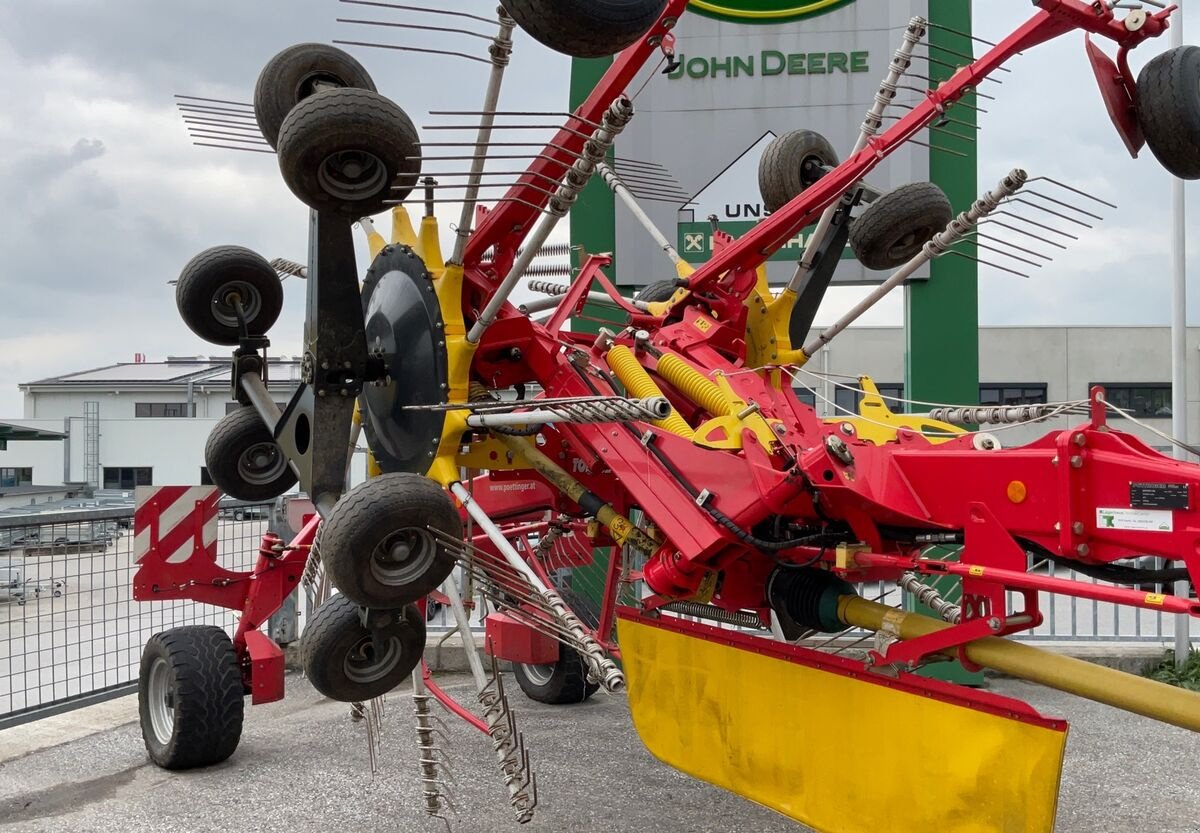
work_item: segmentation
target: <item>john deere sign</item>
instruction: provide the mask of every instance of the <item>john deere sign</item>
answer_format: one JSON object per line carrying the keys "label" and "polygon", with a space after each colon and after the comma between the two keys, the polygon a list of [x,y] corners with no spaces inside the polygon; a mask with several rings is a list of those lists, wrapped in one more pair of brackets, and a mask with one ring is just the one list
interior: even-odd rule
{"label": "john deere sign", "polygon": [[869,59],[870,53],[865,51],[797,53],[786,54],[776,50],[764,50],[758,55],[723,57],[690,57],[686,54],[681,54],[679,67],[666,77],[676,81],[682,78],[701,79],[708,77],[753,77],[757,75],[765,77],[787,75],[817,75],[867,72],[871,70]]}
{"label": "john deere sign", "polygon": [[797,0],[692,0],[690,5],[692,10],[698,13],[737,23],[777,24],[815,15],[827,13],[854,2],[854,0],[808,0],[804,2]]}
{"label": "john deere sign", "polygon": [[[768,215],[758,190],[758,163],[771,138],[798,129],[814,130],[825,136],[843,157],[854,147],[858,131],[911,17],[928,13],[928,0],[693,0],[675,29],[677,55],[683,63],[669,76],[655,76],[636,97],[636,116],[616,142],[617,170],[622,171],[622,160],[633,160],[625,169],[634,181],[640,162],[662,166],[643,183],[643,208],[689,261],[702,262],[711,256],[713,221],[723,231],[739,237]],[[635,286],[663,279],[672,266],[629,211],[618,205],[608,216],[615,229],[616,272],[619,283]],[[871,185],[884,190],[930,178],[928,150],[918,144],[901,149],[868,178]],[[777,285],[791,278],[807,234],[795,237],[768,265],[769,278]],[[872,284],[886,276],[865,270],[856,260],[846,260],[834,278],[840,284]],[[596,227],[600,221],[579,217],[578,225]],[[663,191],[685,198],[664,201]]]}

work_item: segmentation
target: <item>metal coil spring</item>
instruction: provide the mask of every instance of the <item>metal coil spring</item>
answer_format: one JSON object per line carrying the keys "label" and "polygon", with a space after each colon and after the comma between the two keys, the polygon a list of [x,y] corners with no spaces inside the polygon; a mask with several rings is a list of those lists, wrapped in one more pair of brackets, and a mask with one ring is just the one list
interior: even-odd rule
{"label": "metal coil spring", "polygon": [[903,575],[899,582],[899,586],[914,597],[918,602],[933,610],[940,618],[953,624],[961,623],[962,611],[961,607],[945,600],[933,585],[923,583],[918,575],[910,572]]}

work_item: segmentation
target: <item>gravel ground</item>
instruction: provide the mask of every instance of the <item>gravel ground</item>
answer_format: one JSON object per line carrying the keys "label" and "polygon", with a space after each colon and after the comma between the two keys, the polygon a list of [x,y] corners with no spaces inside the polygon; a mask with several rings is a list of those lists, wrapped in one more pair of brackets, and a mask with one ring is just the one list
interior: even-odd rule
{"label": "gravel ground", "polygon": [[[107,833],[270,831],[305,833],[446,830],[442,823],[421,816],[409,702],[401,692],[391,696],[385,717],[379,773],[371,777],[363,726],[350,723],[346,706],[321,699],[301,678],[291,677],[285,702],[250,709],[240,749],[227,763],[207,770],[173,775],[148,765],[136,723],[130,722],[77,741],[31,753],[0,765],[0,829],[5,833]],[[538,778],[541,801],[535,821],[519,829],[514,822],[486,740],[456,721],[448,721],[446,746],[454,760],[456,816],[451,829],[465,833],[501,831],[655,831],[659,833],[804,833],[802,828],[766,810],[677,773],[654,761],[636,740],[623,699],[601,695],[580,706],[553,708],[528,702],[513,686],[513,698]],[[1072,723],[1057,833],[1194,833],[1200,825],[1200,741],[1189,733],[1017,681],[1003,680],[992,684],[999,693],[1025,698],[1049,714],[1067,716]],[[465,691],[465,679],[450,679],[456,691]]]}

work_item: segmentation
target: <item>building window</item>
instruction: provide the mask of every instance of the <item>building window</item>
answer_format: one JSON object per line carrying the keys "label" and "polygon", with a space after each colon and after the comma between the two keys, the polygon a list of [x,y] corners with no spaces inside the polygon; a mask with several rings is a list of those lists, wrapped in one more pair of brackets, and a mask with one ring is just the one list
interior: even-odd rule
{"label": "building window", "polygon": [[815,391],[809,387],[797,384],[793,386],[793,390],[798,399],[801,403],[814,409],[816,408],[817,397]]}
{"label": "building window", "polygon": [[[194,404],[190,410],[187,403],[135,403],[135,418],[182,418],[194,415]],[[189,410],[193,412],[189,415]]]}
{"label": "building window", "polygon": [[[835,393],[835,401],[838,415],[858,414],[863,395],[862,390],[858,388],[838,387]],[[896,413],[901,413],[905,410],[904,403],[900,401],[904,396],[904,385],[897,383],[877,383],[876,386],[888,409]]]}
{"label": "building window", "polygon": [[21,468],[8,467],[6,468],[0,468],[0,487],[15,487],[32,485],[33,481],[33,469],[29,467]]}
{"label": "building window", "polygon": [[1170,383],[1148,383],[1126,384],[1096,382],[1089,385],[1089,390],[1094,386],[1099,385],[1105,388],[1106,398],[1108,402],[1138,418],[1170,418],[1172,414],[1172,391]]}
{"label": "building window", "polygon": [[103,467],[103,489],[113,489],[128,490],[140,486],[147,486],[152,485],[152,467]]}
{"label": "building window", "polygon": [[1048,403],[1047,387],[1046,383],[1028,383],[998,384],[991,383],[979,385],[979,404],[984,405],[998,405],[1009,406],[1032,405],[1042,405]]}

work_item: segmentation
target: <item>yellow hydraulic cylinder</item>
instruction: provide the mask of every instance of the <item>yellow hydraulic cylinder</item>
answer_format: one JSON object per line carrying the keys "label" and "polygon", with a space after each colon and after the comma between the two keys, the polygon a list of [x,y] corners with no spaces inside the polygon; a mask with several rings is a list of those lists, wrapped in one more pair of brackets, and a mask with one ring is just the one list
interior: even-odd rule
{"label": "yellow hydraulic cylinder", "polygon": [[[625,345],[614,345],[607,354],[607,360],[615,375],[631,396],[641,399],[659,397],[663,397],[662,391],[638,361],[633,352]],[[694,431],[673,407],[666,418],[652,422],[657,426],[687,439],[692,439]]]}
{"label": "yellow hydraulic cylinder", "polygon": [[[1194,731],[1200,731],[1200,694],[1076,659],[1063,656],[997,637],[987,637],[965,645],[966,657],[973,663],[1052,688]],[[906,612],[854,596],[844,596],[839,600],[838,618],[848,625],[874,631],[883,630],[904,639],[912,639],[952,627],[947,623],[917,614]]]}
{"label": "yellow hydraulic cylinder", "polygon": [[657,370],[662,377],[690,400],[715,417],[736,415],[730,403],[717,385],[675,355],[665,354],[659,359]]}
{"label": "yellow hydraulic cylinder", "polygon": [[497,438],[515,455],[519,455],[556,487],[591,514],[608,529],[618,545],[630,544],[646,553],[653,553],[659,545],[628,519],[599,498],[526,439],[497,433]]}

